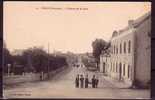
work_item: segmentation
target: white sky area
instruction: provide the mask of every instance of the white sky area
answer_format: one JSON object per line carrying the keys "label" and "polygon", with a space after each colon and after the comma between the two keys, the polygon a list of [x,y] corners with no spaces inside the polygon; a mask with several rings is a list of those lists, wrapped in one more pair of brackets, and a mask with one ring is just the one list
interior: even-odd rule
{"label": "white sky area", "polygon": [[[4,4],[4,15],[3,13],[4,19],[4,40],[7,47],[11,52],[17,49],[24,49],[35,46],[43,46],[44,49],[47,50],[49,42],[50,48],[50,52],[53,52],[53,50],[65,52],[70,51],[76,53],[92,52],[92,48],[91,43],[97,38],[101,38],[108,41],[111,37],[113,31],[122,29],[128,25],[128,20],[138,18],[146,13],[151,10],[151,2],[25,2],[5,1]],[[86,8],[89,10],[74,10],[64,9],[69,7],[72,8]],[[63,8],[61,9],[42,9],[42,7],[51,8]]]}

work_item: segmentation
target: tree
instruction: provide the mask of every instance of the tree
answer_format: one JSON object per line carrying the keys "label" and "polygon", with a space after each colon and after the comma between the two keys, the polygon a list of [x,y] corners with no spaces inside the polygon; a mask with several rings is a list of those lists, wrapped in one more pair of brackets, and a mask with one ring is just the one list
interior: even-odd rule
{"label": "tree", "polygon": [[49,60],[49,66],[50,66],[49,70],[52,71],[50,70],[55,70],[64,66],[68,66],[67,65],[66,57],[58,55],[59,56],[55,56],[51,55],[49,57],[50,62]]}
{"label": "tree", "polygon": [[104,40],[102,39],[96,39],[96,40],[92,42],[93,54],[93,55],[95,58],[97,65],[97,69],[99,64],[100,55],[103,49],[104,50],[105,50],[109,44]]}
{"label": "tree", "polygon": [[41,48],[39,47],[33,47],[35,48],[30,48],[23,51],[23,55],[22,53],[23,58],[27,58],[25,59],[26,61],[26,65],[27,63],[26,67],[27,69],[31,69],[34,68],[36,72],[47,72],[52,71],[61,67],[67,65],[66,59],[67,58],[59,55],[55,56],[52,54],[47,55],[49,54]]}
{"label": "tree", "polygon": [[7,65],[10,64],[12,65],[13,61],[12,60],[12,55],[11,55],[9,50],[8,49],[4,47],[3,50],[3,70],[6,74],[7,73],[7,69],[8,69]]}
{"label": "tree", "polygon": [[41,72],[42,71],[47,72],[47,68],[48,64],[47,66],[48,62],[48,55],[42,48],[38,47],[33,47],[35,48],[30,48],[24,51],[23,53],[23,57],[26,57],[27,59],[27,64],[30,69],[33,69],[34,68],[36,72]]}

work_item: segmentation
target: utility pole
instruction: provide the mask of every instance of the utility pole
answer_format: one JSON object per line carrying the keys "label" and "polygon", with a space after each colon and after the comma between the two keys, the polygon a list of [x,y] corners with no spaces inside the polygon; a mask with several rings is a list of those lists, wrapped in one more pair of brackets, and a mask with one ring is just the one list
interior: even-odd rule
{"label": "utility pole", "polygon": [[49,42],[48,44],[48,60],[47,73],[47,74],[49,80]]}

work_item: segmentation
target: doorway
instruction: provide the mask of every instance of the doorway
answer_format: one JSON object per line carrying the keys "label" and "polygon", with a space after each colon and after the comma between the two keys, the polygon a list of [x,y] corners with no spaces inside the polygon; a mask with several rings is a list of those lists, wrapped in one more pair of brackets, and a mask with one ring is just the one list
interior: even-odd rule
{"label": "doorway", "polygon": [[103,73],[105,73],[105,61],[103,64]]}
{"label": "doorway", "polygon": [[121,78],[122,72],[122,64],[120,62],[119,67],[119,80],[123,79]]}

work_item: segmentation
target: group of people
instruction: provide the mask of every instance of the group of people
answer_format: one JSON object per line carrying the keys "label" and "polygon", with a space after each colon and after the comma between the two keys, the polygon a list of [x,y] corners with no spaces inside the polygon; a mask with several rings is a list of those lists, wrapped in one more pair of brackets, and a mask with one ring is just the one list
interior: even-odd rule
{"label": "group of people", "polygon": [[88,78],[88,73],[85,77],[85,79],[83,75],[79,75],[79,73],[76,77],[75,82],[75,87],[78,88],[88,88],[88,85],[91,84],[92,88],[97,88],[98,87],[99,79],[97,77],[96,78],[94,74],[92,78],[90,82]]}

